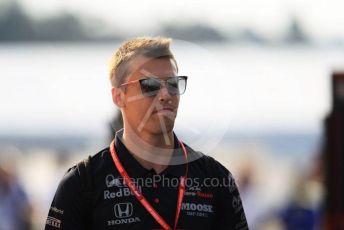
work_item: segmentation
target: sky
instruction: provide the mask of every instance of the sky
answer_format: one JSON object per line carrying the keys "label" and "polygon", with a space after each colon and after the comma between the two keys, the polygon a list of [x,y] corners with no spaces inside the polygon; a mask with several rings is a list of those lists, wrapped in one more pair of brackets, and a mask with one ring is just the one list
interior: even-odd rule
{"label": "sky", "polygon": [[84,16],[86,18],[90,17],[102,20],[118,29],[131,32],[136,31],[141,31],[147,28],[153,29],[158,27],[162,23],[170,22],[179,23],[200,22],[212,25],[228,31],[229,27],[232,31],[239,27],[253,28],[259,32],[271,36],[277,36],[289,25],[291,16],[295,16],[300,20],[306,31],[310,34],[319,38],[344,37],[344,13],[343,15],[344,3],[342,0],[216,0],[208,1],[190,0],[186,1],[180,0],[170,0],[158,1],[154,0],[138,1],[78,0],[19,0],[31,14],[38,18],[46,17],[59,12],[74,12]]}

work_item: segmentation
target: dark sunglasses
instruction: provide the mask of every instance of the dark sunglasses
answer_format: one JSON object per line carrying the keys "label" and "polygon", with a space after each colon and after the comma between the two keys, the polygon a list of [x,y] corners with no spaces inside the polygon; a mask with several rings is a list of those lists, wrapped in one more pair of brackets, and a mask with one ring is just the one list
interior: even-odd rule
{"label": "dark sunglasses", "polygon": [[184,93],[186,89],[187,81],[187,76],[178,76],[174,77],[171,77],[166,80],[164,80],[154,77],[149,77],[141,79],[130,81],[120,85],[120,86],[124,86],[130,84],[138,82],[140,83],[141,90],[143,95],[148,97],[152,96],[156,96],[159,92],[163,84],[164,83],[170,95],[180,95]]}

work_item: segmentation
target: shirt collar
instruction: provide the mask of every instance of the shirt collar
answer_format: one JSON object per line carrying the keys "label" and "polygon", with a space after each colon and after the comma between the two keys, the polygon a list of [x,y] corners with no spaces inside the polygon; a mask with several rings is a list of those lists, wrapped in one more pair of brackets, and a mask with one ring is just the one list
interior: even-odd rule
{"label": "shirt collar", "polygon": [[[123,166],[131,178],[132,177],[138,178],[146,176],[150,172],[155,172],[153,169],[149,170],[145,168],[135,159],[130,151],[126,147],[121,140],[121,137],[123,133],[123,128],[116,133],[115,138],[115,142],[116,152]],[[174,141],[174,148],[173,155],[172,159],[181,159],[182,157],[184,163],[180,164],[174,164],[173,160],[170,162],[174,165],[170,165],[159,174],[169,174],[177,177],[184,176],[185,172],[186,166],[184,158],[184,154],[177,137],[173,131]]]}

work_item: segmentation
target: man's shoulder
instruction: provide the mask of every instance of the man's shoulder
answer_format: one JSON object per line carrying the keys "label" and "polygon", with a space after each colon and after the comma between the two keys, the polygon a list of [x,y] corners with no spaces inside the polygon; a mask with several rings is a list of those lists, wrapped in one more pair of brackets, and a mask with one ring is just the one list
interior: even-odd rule
{"label": "man's shoulder", "polygon": [[98,161],[102,161],[105,157],[106,158],[110,156],[110,148],[109,146],[105,148],[104,148],[95,154],[89,156],[91,156],[91,161],[97,163]]}
{"label": "man's shoulder", "polygon": [[[87,164],[89,163],[92,167],[99,162],[107,155],[109,155],[109,147],[107,147],[94,154],[89,155],[86,157],[85,155],[84,159],[80,160],[81,161],[77,162],[67,170],[66,175],[70,175],[72,176],[76,174],[78,174],[78,168],[81,164],[87,162],[85,161],[89,161]],[[88,168],[88,165],[87,166]]]}
{"label": "man's shoulder", "polygon": [[109,147],[107,147],[92,155],[89,155],[75,164],[69,168],[67,170],[62,180],[62,182],[72,181],[75,182],[75,180],[79,180],[79,178],[83,176],[82,168],[84,167],[87,171],[89,167],[93,170],[92,171],[97,168],[98,168],[98,166],[104,159],[105,158],[110,155],[109,152]]}

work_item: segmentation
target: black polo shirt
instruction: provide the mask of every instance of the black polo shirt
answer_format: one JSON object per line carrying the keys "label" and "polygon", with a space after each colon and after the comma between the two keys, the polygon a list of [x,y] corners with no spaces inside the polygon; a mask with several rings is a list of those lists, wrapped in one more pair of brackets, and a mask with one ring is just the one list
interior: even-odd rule
{"label": "black polo shirt", "polygon": [[[92,222],[92,229],[130,229],[134,230],[155,229],[163,229],[137,199],[126,185],[123,179],[116,168],[112,159],[109,148],[106,148],[93,156],[91,162],[93,182],[94,183],[91,204],[87,204],[82,196],[83,190],[81,181],[85,175],[81,175],[76,167],[70,168],[60,183],[50,208],[45,229],[66,229],[77,230],[86,229],[86,223]],[[214,159],[192,149],[185,144],[189,160],[185,194],[182,203],[177,229],[248,229],[245,215],[238,190],[233,177],[227,169]],[[154,169],[149,170],[142,167],[122,143],[117,132],[115,140],[116,151],[121,162],[128,174],[148,201],[170,226],[174,227],[180,177],[185,175],[186,164],[171,165],[157,175]],[[177,137],[174,135],[175,150],[173,154],[183,156]],[[92,210],[89,215],[87,210]]]}

